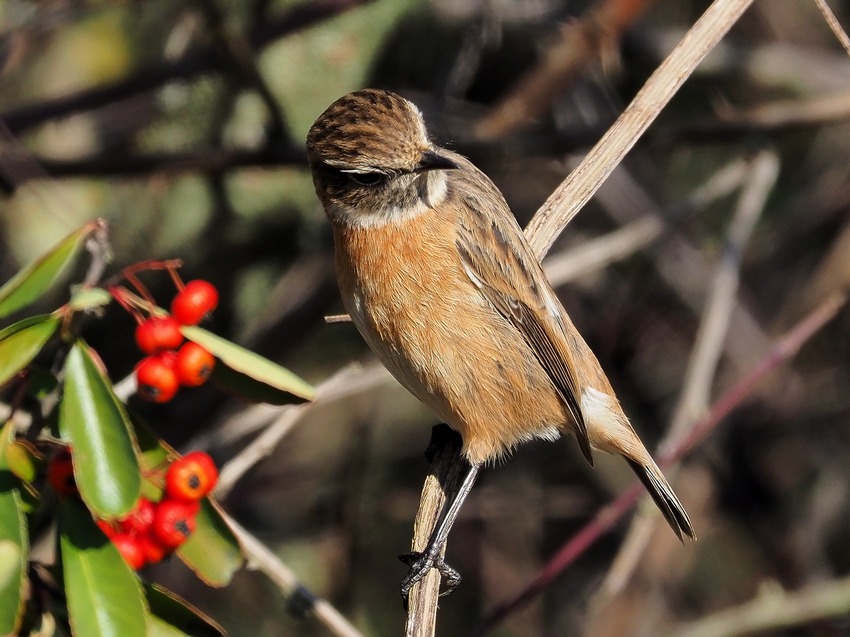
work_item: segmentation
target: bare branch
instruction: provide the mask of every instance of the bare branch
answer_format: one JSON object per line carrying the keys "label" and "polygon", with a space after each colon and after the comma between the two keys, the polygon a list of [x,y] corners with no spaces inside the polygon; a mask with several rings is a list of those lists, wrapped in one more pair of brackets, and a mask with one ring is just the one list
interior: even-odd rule
{"label": "bare branch", "polygon": [[732,26],[753,0],[715,0],[648,80],[629,105],[578,166],[561,184],[537,212],[526,229],[526,236],[539,259],[546,253],[558,235],[605,181],[700,62]]}

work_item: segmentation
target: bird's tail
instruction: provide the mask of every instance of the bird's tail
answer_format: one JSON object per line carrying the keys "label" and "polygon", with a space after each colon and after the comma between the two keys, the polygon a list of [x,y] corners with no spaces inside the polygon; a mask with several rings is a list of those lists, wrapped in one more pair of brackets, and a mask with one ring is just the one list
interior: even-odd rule
{"label": "bird's tail", "polygon": [[682,542],[684,534],[692,540],[696,540],[696,536],[689,517],[683,506],[666,479],[657,466],[652,460],[644,464],[624,456],[635,473],[640,479],[670,526]]}

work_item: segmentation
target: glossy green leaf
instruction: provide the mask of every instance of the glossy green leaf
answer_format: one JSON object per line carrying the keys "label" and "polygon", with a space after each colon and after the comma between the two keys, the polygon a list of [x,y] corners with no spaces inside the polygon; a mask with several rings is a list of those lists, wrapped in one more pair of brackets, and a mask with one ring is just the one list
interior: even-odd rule
{"label": "glossy green leaf", "polygon": [[68,609],[69,622],[75,637],[146,637],[146,610],[142,588],[136,575],[124,561],[115,547],[96,526],[90,514],[77,502],[71,499],[62,499],[60,503],[60,547]]}
{"label": "glossy green leaf", "polygon": [[0,289],[0,317],[6,316],[34,302],[56,281],[73,258],[85,240],[97,227],[97,222],[91,222],[66,237],[45,254],[22,269]]}
{"label": "glossy green leaf", "polygon": [[243,565],[243,558],[237,540],[210,499],[203,499],[196,520],[196,529],[186,542],[177,551],[178,556],[209,586],[220,587],[229,583],[235,572]]}
{"label": "glossy green leaf", "polygon": [[252,403],[264,403],[272,405],[286,405],[301,401],[301,399],[294,398],[292,394],[256,380],[223,364],[217,364],[214,368],[210,378],[215,384],[236,397]]}
{"label": "glossy green leaf", "polygon": [[225,634],[224,630],[209,617],[175,594],[156,584],[145,584],[145,591],[150,612],[148,619],[148,637],[174,637],[186,635],[193,637],[220,637]]}
{"label": "glossy green leaf", "polygon": [[0,387],[31,362],[54,333],[60,324],[60,317],[52,315],[39,315],[22,320],[0,331]]}
{"label": "glossy green leaf", "polygon": [[73,452],[75,477],[83,500],[99,518],[116,518],[125,515],[133,508],[140,494],[141,477],[131,425],[123,406],[113,392],[110,382],[99,369],[86,345],[78,340],[71,349],[66,361],[65,389],[60,407],[59,428],[61,436],[70,442]]}
{"label": "glossy green leaf", "polygon": [[24,607],[24,591],[26,584],[26,572],[28,548],[28,540],[26,524],[18,482],[9,470],[6,461],[6,453],[13,440],[14,429],[12,423],[7,423],[0,432],[0,634],[6,635],[15,633],[21,619]]}
{"label": "glossy green leaf", "polygon": [[185,326],[181,328],[186,338],[201,345],[214,355],[222,364],[254,381],[283,394],[282,398],[287,398],[286,402],[298,402],[314,400],[314,390],[311,385],[287,369],[259,355],[205,330],[194,326]]}

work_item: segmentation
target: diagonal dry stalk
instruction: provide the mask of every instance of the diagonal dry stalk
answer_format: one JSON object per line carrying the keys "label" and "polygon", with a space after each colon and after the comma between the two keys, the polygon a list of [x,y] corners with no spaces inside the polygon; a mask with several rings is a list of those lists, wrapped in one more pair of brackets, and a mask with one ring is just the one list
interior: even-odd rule
{"label": "diagonal dry stalk", "polygon": [[[753,0],[715,0],[648,80],[629,105],[608,131],[540,208],[526,229],[526,236],[539,259],[546,253],[560,233],[604,182],[698,65],[746,10]],[[447,470],[423,490],[420,508],[433,506],[433,502],[454,497],[459,487],[459,480],[450,481]],[[434,636],[436,626],[436,606],[423,605],[407,615],[408,635],[414,626],[420,637]],[[421,595],[434,598],[439,588],[440,577],[423,578],[411,591],[411,598]],[[439,450],[433,462],[449,467],[460,460],[459,452],[452,450],[445,453],[454,457],[447,462]],[[425,545],[431,529],[420,528],[414,540],[415,544]]]}

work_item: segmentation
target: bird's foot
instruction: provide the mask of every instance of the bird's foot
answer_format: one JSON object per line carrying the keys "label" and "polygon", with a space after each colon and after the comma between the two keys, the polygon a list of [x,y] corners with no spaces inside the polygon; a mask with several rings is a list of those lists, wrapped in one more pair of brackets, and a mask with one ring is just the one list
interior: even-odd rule
{"label": "bird's foot", "polygon": [[399,556],[399,560],[411,567],[403,579],[401,585],[401,593],[405,610],[408,606],[409,594],[413,586],[425,576],[431,568],[436,568],[444,578],[446,588],[440,595],[441,597],[450,594],[462,581],[462,577],[459,572],[448,564],[434,551],[427,550],[423,552],[411,552]]}

